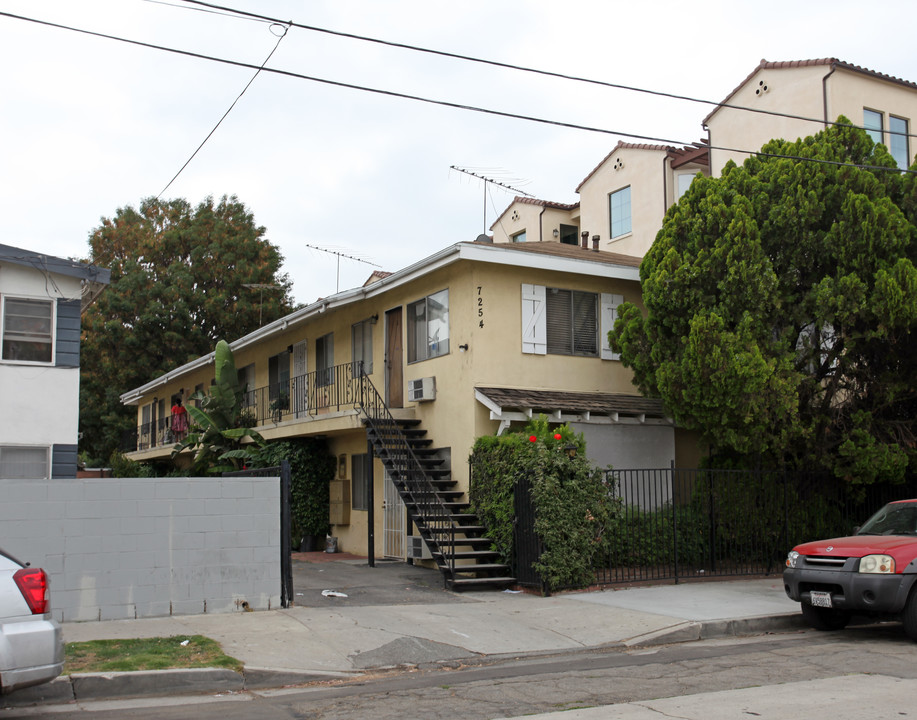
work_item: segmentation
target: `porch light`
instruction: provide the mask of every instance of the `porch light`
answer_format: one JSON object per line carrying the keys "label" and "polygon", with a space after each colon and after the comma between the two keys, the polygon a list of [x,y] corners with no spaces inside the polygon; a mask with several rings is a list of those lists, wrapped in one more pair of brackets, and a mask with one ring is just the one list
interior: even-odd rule
{"label": "porch light", "polygon": [[571,459],[575,458],[577,454],[577,444],[570,443],[566,445],[565,444],[564,449],[568,457]]}

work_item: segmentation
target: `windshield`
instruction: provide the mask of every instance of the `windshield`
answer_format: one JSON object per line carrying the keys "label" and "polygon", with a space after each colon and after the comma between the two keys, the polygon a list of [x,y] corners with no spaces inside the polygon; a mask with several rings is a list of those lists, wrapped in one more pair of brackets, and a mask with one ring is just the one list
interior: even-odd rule
{"label": "windshield", "polygon": [[857,534],[862,535],[907,535],[912,536],[917,535],[917,503],[890,503],[875,514],[864,524]]}

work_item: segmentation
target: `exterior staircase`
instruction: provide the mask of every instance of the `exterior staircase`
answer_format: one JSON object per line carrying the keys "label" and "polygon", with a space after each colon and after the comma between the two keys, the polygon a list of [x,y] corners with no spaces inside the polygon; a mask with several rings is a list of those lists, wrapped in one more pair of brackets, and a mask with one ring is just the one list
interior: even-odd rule
{"label": "exterior staircase", "polygon": [[507,565],[501,562],[477,516],[471,513],[463,491],[457,489],[450,470],[438,455],[419,420],[395,420],[369,380],[363,377],[369,392],[364,391],[362,409],[368,437],[375,454],[383,464],[404,502],[410,517],[424,541],[443,576],[445,587],[455,590],[474,588],[504,588],[516,582]]}

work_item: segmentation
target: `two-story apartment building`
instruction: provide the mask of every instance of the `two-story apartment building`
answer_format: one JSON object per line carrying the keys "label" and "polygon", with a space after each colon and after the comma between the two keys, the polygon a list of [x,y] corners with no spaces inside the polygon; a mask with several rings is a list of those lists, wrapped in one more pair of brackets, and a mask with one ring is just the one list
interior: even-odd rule
{"label": "two-story apartment building", "polygon": [[79,406],[80,320],[82,310],[91,303],[110,281],[110,270],[7,245],[0,245],[0,389],[4,410],[0,418],[0,479],[76,478]]}
{"label": "two-story apartment building", "polygon": [[[410,431],[425,436],[424,454],[437,456],[439,476],[448,471],[454,484],[450,496],[458,502],[466,496],[469,483],[468,456],[476,437],[497,433],[543,413],[586,434],[588,454],[600,465],[666,467],[677,457],[689,465],[697,460],[692,446],[683,444],[658,401],[641,398],[632,384],[630,373],[610,350],[607,338],[616,306],[625,300],[640,301],[637,258],[557,243],[495,245],[475,242],[453,245],[412,266],[316,302],[231,343],[238,372],[247,385],[246,402],[259,432],[267,439],[322,436],[340,463],[331,494],[333,531],[342,549],[363,552],[368,540],[370,497],[376,497],[373,534],[382,540],[379,555],[405,556],[405,511],[377,459],[374,464],[372,493],[366,484],[367,440],[362,404],[383,403],[396,419],[415,422]],[[122,396],[122,401],[138,408],[138,446],[128,455],[136,460],[169,458],[173,443],[164,428],[151,427],[154,406],[190,396],[195,388],[207,387],[213,375],[212,354],[192,362]],[[361,366],[373,386],[359,382]]]}
{"label": "two-story apartment building", "polygon": [[739,164],[773,138],[792,140],[818,132],[842,115],[867,131],[875,142],[885,144],[902,169],[914,161],[915,150],[911,135],[917,112],[917,84],[832,58],[774,63],[764,60],[701,122],[708,138],[694,146],[674,147],[620,142],[576,188],[580,202],[568,204],[516,197],[491,227],[495,243],[528,242],[570,242],[576,237],[605,250],[642,257],[652,244],[667,210],[684,193],[697,173],[718,176],[729,159]]}

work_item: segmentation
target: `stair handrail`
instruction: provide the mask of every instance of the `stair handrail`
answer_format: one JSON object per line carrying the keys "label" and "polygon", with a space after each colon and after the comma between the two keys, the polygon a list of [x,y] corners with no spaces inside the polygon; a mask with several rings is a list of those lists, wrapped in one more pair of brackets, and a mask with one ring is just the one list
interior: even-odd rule
{"label": "stair handrail", "polygon": [[[434,529],[438,531],[437,543],[444,562],[448,562],[449,573],[454,578],[455,570],[456,532],[460,527],[453,518],[451,512],[441,499],[396,420],[369,377],[364,371],[362,361],[359,365],[360,391],[357,405],[373,431],[384,445],[396,468],[404,477],[405,492],[417,509],[415,524],[419,518],[431,536]],[[449,553],[443,552],[443,545],[449,549]]]}

